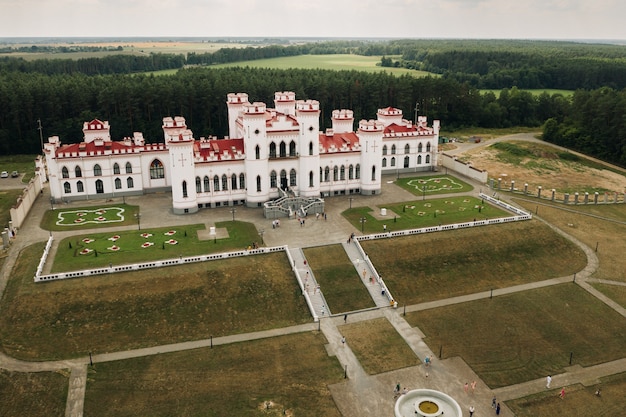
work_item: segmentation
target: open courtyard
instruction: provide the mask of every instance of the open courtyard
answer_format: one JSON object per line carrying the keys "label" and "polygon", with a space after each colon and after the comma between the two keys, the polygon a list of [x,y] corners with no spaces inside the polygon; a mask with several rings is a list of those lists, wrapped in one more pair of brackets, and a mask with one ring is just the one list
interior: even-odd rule
{"label": "open courtyard", "polygon": [[[169,214],[163,196],[129,197],[127,203],[141,209],[141,231],[134,215],[126,225],[52,232],[57,246],[54,264],[85,259],[107,265],[111,259],[134,261],[133,254],[193,251],[217,252],[243,248],[256,240],[263,248],[287,244],[294,264],[281,252],[136,272],[35,284],[31,278],[49,232],[32,220],[50,211],[43,198],[11,248],[18,253],[5,262],[12,272],[5,285],[0,309],[3,376],[0,393],[25,398],[0,405],[3,414],[49,415],[44,410],[94,416],[191,415],[393,416],[393,386],[439,389],[456,398],[465,413],[472,404],[478,416],[492,414],[491,399],[496,395],[504,416],[615,414],[626,408],[625,312],[623,262],[612,254],[622,252],[625,214],[614,206],[596,207],[592,218],[586,206],[567,211],[521,198],[515,202],[568,234],[562,234],[538,220],[360,242],[398,304],[396,308],[381,303],[379,283],[371,280],[372,273],[348,237],[406,228],[402,222],[436,218],[439,224],[450,212],[461,213],[463,221],[473,221],[474,216],[497,217],[494,207],[481,202],[475,189],[456,194],[423,195],[389,182],[381,195],[327,198],[327,219],[307,219],[305,226],[285,219],[277,229],[257,210],[243,207],[206,210],[187,217]],[[308,294],[321,321],[315,323],[294,273],[309,282]],[[229,231],[223,239],[197,239],[197,234],[212,226]],[[29,399],[44,401],[47,405],[26,407]],[[547,374],[554,376],[551,389],[544,387]],[[464,391],[464,383],[476,381],[475,389]],[[565,401],[557,397],[562,386],[567,390]],[[37,375],[35,384],[20,375]],[[105,206],[100,202],[93,202],[95,212]],[[46,265],[48,271],[68,267]],[[324,305],[314,304],[321,292]]]}

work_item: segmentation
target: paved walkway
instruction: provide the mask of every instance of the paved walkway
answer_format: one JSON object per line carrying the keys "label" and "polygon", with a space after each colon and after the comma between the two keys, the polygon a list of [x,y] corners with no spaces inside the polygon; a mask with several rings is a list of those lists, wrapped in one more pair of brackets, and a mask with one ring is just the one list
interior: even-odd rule
{"label": "paved walkway", "polygon": [[[329,342],[327,348],[329,354],[335,355],[344,368],[347,381],[330,386],[330,390],[343,417],[392,416],[394,400],[392,390],[398,381],[410,389],[421,387],[444,391],[457,400],[465,412],[471,404],[476,408],[476,416],[492,414],[491,399],[495,395],[503,406],[501,416],[514,416],[502,402],[545,391],[545,380],[541,379],[492,390],[459,358],[439,360],[426,344],[419,328],[411,327],[403,317],[403,313],[445,306],[573,281],[626,318],[626,310],[589,285],[591,275],[597,267],[595,252],[559,229],[554,229],[573,241],[584,250],[588,258],[588,267],[575,275],[414,305],[391,308],[378,283],[372,284],[370,278],[375,273],[363,259],[355,244],[347,242],[349,235],[361,233],[341,217],[340,212],[348,208],[366,205],[372,207],[388,202],[415,200],[414,196],[392,183],[395,176],[385,177],[382,195],[334,197],[326,199],[327,219],[308,218],[303,227],[295,220],[282,220],[279,228],[272,228],[272,220],[263,218],[262,210],[237,207],[236,219],[254,222],[261,233],[260,238],[268,246],[288,245],[298,274],[309,286],[309,294],[315,311],[321,318],[320,322],[258,332],[103,354],[63,361],[39,362],[19,361],[0,353],[0,367],[11,371],[34,372],[70,369],[66,417],[81,417],[88,367],[91,359],[96,363],[213,346],[307,331],[321,330]],[[390,322],[421,361],[427,356],[435,358],[429,368],[421,365],[373,376],[366,375],[350,347],[350,341],[342,343],[343,312],[330,312],[323,296],[323,291],[316,291],[317,281],[301,249],[306,247],[341,243],[377,308],[348,314],[350,323],[384,317]],[[231,208],[204,210],[188,216],[179,216],[171,213],[171,200],[168,194],[154,194],[145,196],[125,198],[129,204],[138,204],[141,209],[141,226],[147,228],[194,223],[212,225],[216,222],[232,219]],[[45,190],[12,245],[0,275],[0,294],[4,289],[20,249],[48,238],[49,233],[39,228],[39,220],[49,207],[49,196]],[[626,371],[626,358],[586,368],[575,366],[566,369],[563,374],[553,376],[552,389],[577,383],[587,385],[596,383],[601,377]],[[463,388],[464,382],[476,381],[476,391],[466,393]],[[57,241],[74,232],[53,232]],[[62,206],[83,206],[85,201]],[[477,191],[482,185],[474,183]],[[95,205],[104,203],[93,200]]]}

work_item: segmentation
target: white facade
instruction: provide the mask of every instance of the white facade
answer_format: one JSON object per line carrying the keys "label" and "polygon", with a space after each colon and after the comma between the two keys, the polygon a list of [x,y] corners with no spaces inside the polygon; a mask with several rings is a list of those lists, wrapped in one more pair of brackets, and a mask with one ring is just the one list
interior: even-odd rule
{"label": "white facade", "polygon": [[332,128],[323,132],[319,131],[320,104],[314,100],[296,100],[294,92],[276,92],[273,109],[260,102],[249,103],[246,93],[229,94],[227,98],[229,121],[229,136],[224,138],[194,138],[183,117],[167,117],[163,119],[164,142],[147,144],[140,132],[116,142],[111,139],[109,123],[96,120],[83,124],[84,141],[78,144],[62,145],[58,137],[50,137],[44,149],[46,157],[51,192],[54,199],[73,200],[131,195],[162,191],[171,191],[174,213],[194,213],[200,208],[239,205],[259,207],[265,202],[279,197],[279,188],[288,189],[296,195],[304,197],[321,197],[359,193],[371,195],[380,193],[382,173],[432,170],[436,166],[439,122],[435,121],[432,128],[426,127],[426,117],[419,117],[417,125],[403,119],[401,110],[389,108],[379,110],[377,120],[359,122],[357,132],[353,131],[353,113],[349,110],[335,110],[332,115]]}

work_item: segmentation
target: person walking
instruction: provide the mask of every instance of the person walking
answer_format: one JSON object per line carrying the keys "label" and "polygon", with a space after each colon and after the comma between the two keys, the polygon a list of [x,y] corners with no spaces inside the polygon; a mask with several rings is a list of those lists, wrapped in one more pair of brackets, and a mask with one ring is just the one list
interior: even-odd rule
{"label": "person walking", "polygon": [[559,397],[562,399],[564,399],[565,395],[565,390],[563,387],[560,392]]}
{"label": "person walking", "polygon": [[546,378],[546,388],[549,389],[552,381],[552,379],[551,375],[548,375]]}
{"label": "person walking", "polygon": [[469,408],[469,417],[473,417],[474,411],[475,411],[474,406],[471,405]]}
{"label": "person walking", "polygon": [[496,415],[499,415],[501,410],[501,407],[499,401],[496,406]]}

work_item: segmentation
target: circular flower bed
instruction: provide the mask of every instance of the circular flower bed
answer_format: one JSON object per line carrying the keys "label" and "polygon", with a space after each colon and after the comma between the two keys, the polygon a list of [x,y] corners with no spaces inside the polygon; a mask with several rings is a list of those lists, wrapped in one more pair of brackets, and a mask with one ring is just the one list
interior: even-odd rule
{"label": "circular flower bed", "polygon": [[154,245],[154,243],[152,242],[146,242],[141,245],[142,248],[147,248]]}
{"label": "circular flower bed", "polygon": [[94,239],[89,238],[86,238],[82,239],[82,242],[86,244],[88,244],[95,241]]}
{"label": "circular flower bed", "polygon": [[150,233],[142,233],[140,236],[144,238],[148,238],[154,236]]}
{"label": "circular flower bed", "polygon": [[119,235],[115,235],[107,239],[114,242],[118,240],[119,238],[120,240],[120,236]]}
{"label": "circular flower bed", "polygon": [[175,230],[171,230],[169,231],[164,233],[164,235],[169,236],[173,235],[177,232]]}
{"label": "circular flower bed", "polygon": [[104,221],[107,219],[104,217],[100,216],[96,218],[95,219],[95,220],[100,221]]}
{"label": "circular flower bed", "polygon": [[76,223],[80,223],[85,221],[84,219],[80,218],[76,219],[73,221]]}
{"label": "circular flower bed", "polygon": [[79,253],[79,254],[84,255],[88,254],[94,250],[91,249],[86,248],[82,249]]}
{"label": "circular flower bed", "polygon": [[174,245],[178,243],[177,240],[171,239],[165,242],[172,245]]}
{"label": "circular flower bed", "polygon": [[108,249],[112,251],[116,251],[120,250],[120,247],[116,245],[114,245],[108,248]]}

